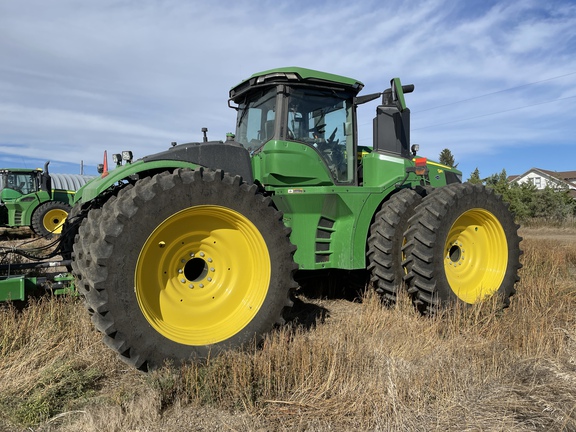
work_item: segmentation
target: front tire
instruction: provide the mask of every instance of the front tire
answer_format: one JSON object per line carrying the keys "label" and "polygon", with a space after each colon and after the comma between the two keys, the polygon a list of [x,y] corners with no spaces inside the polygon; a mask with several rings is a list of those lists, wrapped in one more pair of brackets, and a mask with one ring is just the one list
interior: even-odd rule
{"label": "front tire", "polygon": [[408,271],[406,278],[409,285],[409,292],[413,297],[415,304],[421,312],[431,315],[444,305],[457,302],[468,304],[473,304],[495,295],[499,296],[504,307],[509,305],[510,298],[515,292],[515,283],[519,280],[518,271],[521,266],[519,259],[521,252],[519,245],[521,239],[517,233],[518,228],[508,207],[492,190],[480,185],[465,183],[445,186],[436,190],[419,205],[409,223],[404,250],[406,258],[405,265]]}
{"label": "front tire", "polygon": [[238,347],[259,338],[276,324],[281,323],[284,310],[291,306],[290,291],[296,288],[293,276],[296,266],[293,260],[294,248],[288,240],[290,230],[283,225],[281,213],[274,209],[270,199],[260,194],[256,186],[242,183],[240,177],[206,169],[179,170],[144,179],[123,190],[100,209],[91,211],[81,227],[74,249],[73,269],[80,275],[80,288],[97,329],[103,333],[105,342],[122,356],[123,360],[141,370],[154,369],[169,360],[177,364],[190,360],[203,359],[224,349]]}

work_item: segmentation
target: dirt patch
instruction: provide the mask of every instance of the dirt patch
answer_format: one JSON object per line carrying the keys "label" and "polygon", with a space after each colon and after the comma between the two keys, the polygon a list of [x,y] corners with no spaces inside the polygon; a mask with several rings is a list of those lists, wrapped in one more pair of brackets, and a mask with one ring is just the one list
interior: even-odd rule
{"label": "dirt patch", "polygon": [[564,228],[542,227],[537,228],[527,227],[521,227],[518,234],[525,239],[543,239],[556,241],[565,244],[572,244],[576,243],[576,228]]}

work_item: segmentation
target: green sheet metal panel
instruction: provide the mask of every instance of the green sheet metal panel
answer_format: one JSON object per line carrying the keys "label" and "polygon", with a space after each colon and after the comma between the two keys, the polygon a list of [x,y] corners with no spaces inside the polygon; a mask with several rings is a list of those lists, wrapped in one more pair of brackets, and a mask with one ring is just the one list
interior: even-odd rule
{"label": "green sheet metal panel", "polygon": [[33,290],[36,286],[36,278],[27,278],[23,275],[16,276],[0,277],[0,301],[8,301],[25,300],[27,290]]}

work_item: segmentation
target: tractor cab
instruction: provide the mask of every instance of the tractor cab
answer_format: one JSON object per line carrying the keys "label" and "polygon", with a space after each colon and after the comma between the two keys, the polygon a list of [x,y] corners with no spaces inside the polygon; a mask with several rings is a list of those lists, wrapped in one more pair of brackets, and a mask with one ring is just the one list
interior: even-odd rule
{"label": "tractor cab", "polygon": [[0,169],[0,196],[2,201],[15,199],[21,196],[35,193],[40,191],[44,191],[51,195],[51,178],[48,171],[49,160],[44,165],[44,170],[39,168],[30,170],[21,168],[13,169]]}
{"label": "tractor cab", "polygon": [[13,225],[16,213],[14,209],[18,202],[30,194],[33,194],[39,190],[40,186],[40,170],[16,169],[0,169],[0,226]]}
{"label": "tractor cab", "polygon": [[301,68],[283,68],[256,74],[230,90],[230,101],[238,104],[234,107],[238,112],[235,139],[251,152],[254,176],[263,183],[272,186],[350,184],[355,182],[356,139],[354,99],[363,86],[361,82],[348,78]]}
{"label": "tractor cab", "polygon": [[36,192],[41,188],[41,170],[9,169],[4,169],[0,171],[0,188],[2,199],[6,198],[7,199]]}

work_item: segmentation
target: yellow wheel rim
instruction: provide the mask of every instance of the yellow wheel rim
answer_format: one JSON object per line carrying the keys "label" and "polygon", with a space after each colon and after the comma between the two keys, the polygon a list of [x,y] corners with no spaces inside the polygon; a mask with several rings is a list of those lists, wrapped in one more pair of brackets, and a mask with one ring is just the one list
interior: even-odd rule
{"label": "yellow wheel rim", "polygon": [[507,266],[508,256],[508,249],[506,237],[503,227],[497,218],[487,210],[476,208],[465,212],[456,220],[450,229],[444,249],[444,267],[448,282],[451,288],[458,298],[467,303],[471,304],[493,295],[499,288],[504,278]]}
{"label": "yellow wheel rim", "polygon": [[241,214],[226,207],[205,205],[193,207],[181,211],[164,220],[151,234],[141,249],[135,270],[135,291],[141,311],[152,327],[165,337],[181,344],[197,346],[221,342],[233,336],[249,324],[261,308],[267,294],[271,275],[270,257],[264,239],[253,223]]}
{"label": "yellow wheel rim", "polygon": [[67,211],[60,209],[52,209],[45,213],[42,221],[45,229],[49,232],[56,234],[60,234],[65,221],[68,215]]}

